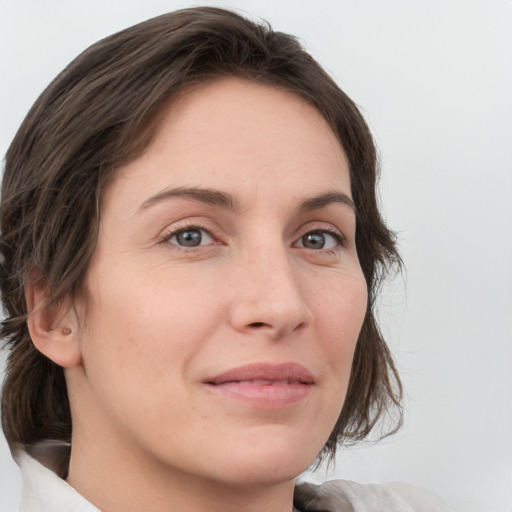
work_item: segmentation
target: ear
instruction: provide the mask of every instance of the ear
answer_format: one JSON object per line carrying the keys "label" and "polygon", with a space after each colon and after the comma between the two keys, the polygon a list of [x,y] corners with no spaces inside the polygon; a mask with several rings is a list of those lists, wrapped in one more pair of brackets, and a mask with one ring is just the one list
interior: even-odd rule
{"label": "ear", "polygon": [[29,283],[24,290],[29,313],[27,324],[31,338],[35,347],[43,354],[58,365],[68,368],[81,364],[81,350],[79,339],[78,323],[75,311],[69,300],[55,305],[50,300],[49,286],[45,280],[38,277],[38,272],[33,272]]}

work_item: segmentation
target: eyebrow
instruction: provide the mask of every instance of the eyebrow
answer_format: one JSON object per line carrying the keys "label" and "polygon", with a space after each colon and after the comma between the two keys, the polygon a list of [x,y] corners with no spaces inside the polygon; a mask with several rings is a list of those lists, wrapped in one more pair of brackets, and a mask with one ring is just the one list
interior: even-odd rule
{"label": "eyebrow", "polygon": [[[166,189],[152,196],[144,201],[137,210],[137,214],[163,201],[175,198],[184,198],[199,202],[232,210],[241,210],[240,201],[234,196],[228,193],[209,188],[191,187],[176,187],[178,188]],[[347,194],[337,191],[331,191],[315,196],[311,197],[305,200],[299,205],[298,210],[301,213],[318,209],[325,207],[332,203],[340,203],[346,205],[356,213],[356,207],[353,201]]]}
{"label": "eyebrow", "polygon": [[357,209],[352,199],[346,194],[342,192],[336,191],[331,191],[326,193],[306,199],[299,207],[299,212],[305,212],[313,210],[320,209],[327,206],[332,203],[339,203],[343,204],[347,206],[356,213]]}
{"label": "eyebrow", "polygon": [[162,201],[174,198],[184,198],[232,210],[238,210],[240,207],[239,201],[235,197],[230,194],[213,189],[196,187],[177,187],[179,188],[166,189],[145,200],[140,206],[137,211],[138,213]]}

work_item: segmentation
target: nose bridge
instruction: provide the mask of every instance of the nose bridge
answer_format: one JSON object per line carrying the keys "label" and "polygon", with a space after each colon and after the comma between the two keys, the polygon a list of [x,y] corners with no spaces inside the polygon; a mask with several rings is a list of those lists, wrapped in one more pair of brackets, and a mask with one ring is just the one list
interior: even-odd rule
{"label": "nose bridge", "polygon": [[303,327],[309,323],[311,316],[308,306],[289,252],[281,238],[276,236],[272,237],[268,232],[260,237],[254,237],[252,241],[245,246],[238,263],[239,267],[236,273],[235,293],[233,299],[232,322],[236,329],[254,333],[264,331],[270,334],[275,338]]}

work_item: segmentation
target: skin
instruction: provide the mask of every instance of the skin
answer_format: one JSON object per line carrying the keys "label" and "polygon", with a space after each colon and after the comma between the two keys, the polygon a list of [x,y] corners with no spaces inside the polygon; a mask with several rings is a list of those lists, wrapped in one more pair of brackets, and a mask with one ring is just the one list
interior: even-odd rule
{"label": "skin", "polygon": [[[350,180],[346,154],[321,114],[294,94],[237,79],[223,79],[180,94],[169,106],[155,139],[141,157],[120,169],[102,198],[98,244],[86,277],[87,302],[57,313],[43,310],[32,317],[30,326],[35,345],[65,368],[73,417],[73,444],[68,482],[102,511],[251,511],[282,512],[291,510],[294,479],[311,464],[330,435],[345,399],[354,349],[367,306],[367,290],[355,247],[355,213],[350,203]],[[248,401],[213,391],[203,380],[244,364],[296,362],[308,369],[315,379],[304,398],[283,407]],[[215,190],[231,196],[236,205],[211,204],[193,193],[169,195],[169,191],[186,188]],[[306,200],[334,192],[330,199],[304,209]],[[194,247],[180,247],[186,232],[202,242]],[[38,303],[45,290],[29,291],[29,302]],[[308,232],[320,246],[311,246]]]}

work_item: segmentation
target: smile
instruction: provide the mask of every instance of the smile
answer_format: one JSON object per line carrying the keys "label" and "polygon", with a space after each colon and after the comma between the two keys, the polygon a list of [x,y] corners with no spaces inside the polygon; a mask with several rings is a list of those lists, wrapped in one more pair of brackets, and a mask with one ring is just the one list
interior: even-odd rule
{"label": "smile", "polygon": [[212,378],[205,379],[204,383],[215,393],[228,398],[241,400],[255,407],[272,409],[285,408],[298,403],[308,396],[315,384],[315,380],[311,372],[298,363],[270,364],[263,363],[244,366],[229,370]]}

